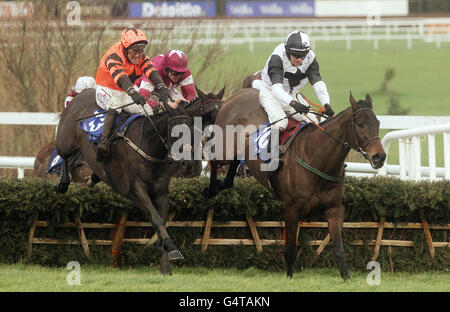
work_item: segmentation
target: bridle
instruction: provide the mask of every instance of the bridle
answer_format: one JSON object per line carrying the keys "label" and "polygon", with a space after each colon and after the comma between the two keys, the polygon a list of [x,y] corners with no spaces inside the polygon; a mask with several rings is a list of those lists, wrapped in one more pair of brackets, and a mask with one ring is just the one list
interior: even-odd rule
{"label": "bridle", "polygon": [[[352,127],[353,135],[355,138],[356,146],[354,146],[348,142],[347,141],[343,141],[327,132],[325,128],[321,127],[318,128],[321,130],[330,137],[336,141],[344,145],[345,148],[354,150],[362,155],[365,159],[369,160],[367,152],[365,152],[366,147],[377,140],[380,141],[380,138],[377,136],[372,138],[366,143],[362,146],[361,145],[358,139],[358,135],[355,126],[355,121],[356,115],[360,112],[364,110],[373,110],[370,108],[365,107],[357,109],[355,112],[352,113]],[[318,126],[317,123],[316,126]]]}

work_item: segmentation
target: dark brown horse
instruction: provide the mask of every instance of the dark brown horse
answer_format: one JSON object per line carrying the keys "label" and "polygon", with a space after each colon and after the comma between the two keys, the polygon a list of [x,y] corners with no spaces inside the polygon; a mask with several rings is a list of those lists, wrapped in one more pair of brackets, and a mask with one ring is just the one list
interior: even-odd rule
{"label": "dark brown horse", "polygon": [[[274,174],[261,170],[261,160],[251,160],[246,152],[245,159],[251,174],[263,185],[274,192],[283,201],[285,208],[286,242],[285,249],[285,258],[287,265],[287,275],[292,278],[293,266],[297,256],[297,230],[299,217],[315,212],[324,213],[334,247],[334,251],[342,278],[346,279],[350,277],[347,271],[341,233],[344,216],[344,209],[342,202],[344,191],[344,159],[351,148],[358,150],[369,160],[373,168],[379,168],[383,166],[386,155],[379,139],[379,123],[372,109],[372,100],[368,94],[364,100],[356,101],[350,93],[351,106],[333,118],[322,122],[320,127],[310,124],[304,127],[295,138],[285,153],[280,156],[283,166]],[[267,121],[267,116],[258,99],[258,91],[254,89],[242,89],[234,94],[225,101],[218,114],[215,124],[224,130],[227,125],[253,125],[257,127]],[[205,190],[208,196],[213,196],[223,189],[232,187],[236,169],[240,160],[216,160],[211,163],[211,176],[210,187]],[[217,176],[214,171],[218,164],[230,163],[230,168],[223,182],[217,180]],[[236,142],[236,139],[227,137],[225,130],[223,151],[227,151],[227,142]],[[232,143],[230,155],[236,155],[237,145]],[[245,140],[245,152],[248,151],[249,141],[248,136]]]}
{"label": "dark brown horse", "polygon": [[95,144],[88,141],[86,133],[80,128],[78,118],[91,115],[98,107],[95,101],[95,90],[91,89],[84,91],[75,98],[67,109],[63,111],[58,128],[56,143],[58,153],[63,159],[60,182],[56,188],[59,192],[65,193],[70,183],[70,177],[68,173],[68,159],[80,150],[86,162],[100,180],[111,186],[118,193],[130,199],[153,225],[159,238],[158,243],[162,253],[161,262],[161,273],[170,274],[169,260],[179,259],[183,258],[181,253],[176,247],[165,226],[169,208],[168,197],[169,177],[168,166],[168,155],[171,150],[171,131],[175,125],[187,124],[193,135],[193,116],[201,116],[204,123],[214,120],[218,106],[210,102],[221,103],[220,99],[212,100],[208,97],[202,97],[203,93],[195,101],[181,105],[175,110],[170,112],[164,111],[150,118],[142,117],[135,120],[128,128],[124,136],[113,141],[110,147],[110,157],[101,162],[96,161],[97,148]]}
{"label": "dark brown horse", "polygon": [[[53,140],[42,147],[35,159],[33,173],[34,176],[45,179],[59,179],[59,175],[55,173],[47,173],[47,171],[50,159],[51,156],[56,147],[56,140]],[[69,161],[69,170],[71,177],[71,181],[78,183],[90,183],[92,172],[87,165],[83,160],[80,154],[78,154]]]}

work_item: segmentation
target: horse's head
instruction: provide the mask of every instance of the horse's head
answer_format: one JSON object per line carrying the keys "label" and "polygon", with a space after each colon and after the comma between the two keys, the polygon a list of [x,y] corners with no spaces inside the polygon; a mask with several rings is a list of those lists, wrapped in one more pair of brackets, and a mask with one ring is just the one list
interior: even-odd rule
{"label": "horse's head", "polygon": [[196,87],[197,92],[200,105],[199,104],[199,109],[198,113],[202,116],[203,122],[203,126],[208,126],[206,125],[214,124],[219,110],[223,103],[222,99],[224,95],[225,87],[220,91],[216,94],[210,93],[206,94]]}
{"label": "horse's head", "polygon": [[375,170],[382,167],[386,158],[386,154],[381,144],[379,137],[379,129],[380,123],[373,111],[372,106],[372,98],[367,94],[365,100],[356,101],[350,91],[350,100],[352,111],[352,130],[354,133],[356,145],[365,158],[369,160],[371,165]]}

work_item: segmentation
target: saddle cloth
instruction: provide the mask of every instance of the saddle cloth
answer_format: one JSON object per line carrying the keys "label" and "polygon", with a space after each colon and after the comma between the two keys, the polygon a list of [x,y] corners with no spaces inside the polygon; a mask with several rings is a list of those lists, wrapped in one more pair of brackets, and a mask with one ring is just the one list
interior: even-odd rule
{"label": "saddle cloth", "polygon": [[[257,155],[264,162],[269,162],[270,160],[269,147],[270,149],[270,132],[271,128],[268,121],[261,126],[259,128],[256,132],[251,135],[251,143],[253,155]],[[288,124],[285,130],[283,130],[280,134],[279,144],[282,145],[286,143],[292,135],[293,135],[307,124],[307,122],[300,122],[292,119],[288,119]]]}
{"label": "saddle cloth", "polygon": [[[87,133],[88,139],[89,142],[98,143],[100,142],[105,116],[105,114],[101,114],[99,115],[93,116],[88,119],[84,121],[80,121],[80,125],[81,129]],[[130,116],[126,121],[122,123],[118,130],[115,131],[115,133],[119,133],[125,130],[133,121],[142,116],[142,115],[138,114]],[[119,117],[116,117],[115,124],[116,125],[120,124],[123,120]],[[96,110],[92,113],[95,114],[103,112],[104,111]]]}
{"label": "saddle cloth", "polygon": [[56,147],[50,157],[48,165],[46,172],[47,173],[60,175],[61,171],[62,163],[62,159],[57,153]]}

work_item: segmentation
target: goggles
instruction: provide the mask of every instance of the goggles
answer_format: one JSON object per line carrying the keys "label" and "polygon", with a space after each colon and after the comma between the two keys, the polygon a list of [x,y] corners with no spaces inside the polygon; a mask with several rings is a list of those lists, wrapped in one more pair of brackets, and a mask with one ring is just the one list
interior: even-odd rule
{"label": "goggles", "polygon": [[173,70],[169,68],[168,70],[171,74],[175,76],[179,76],[183,74],[183,72],[178,72]]}

